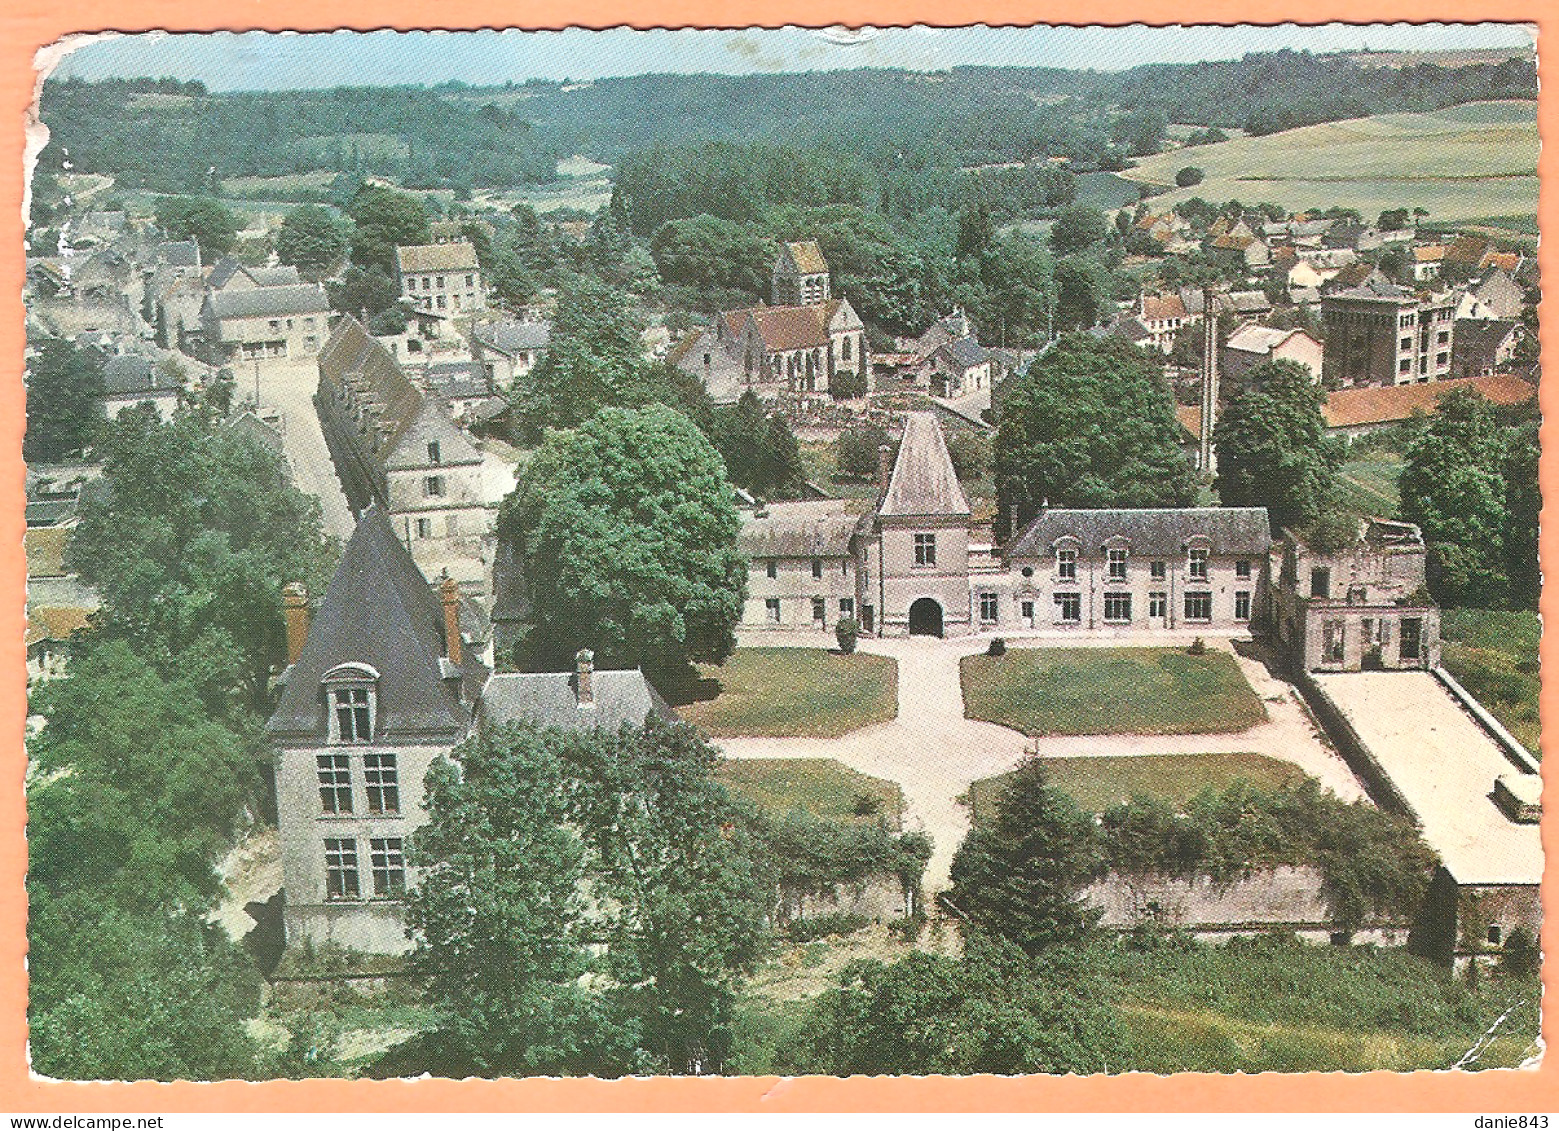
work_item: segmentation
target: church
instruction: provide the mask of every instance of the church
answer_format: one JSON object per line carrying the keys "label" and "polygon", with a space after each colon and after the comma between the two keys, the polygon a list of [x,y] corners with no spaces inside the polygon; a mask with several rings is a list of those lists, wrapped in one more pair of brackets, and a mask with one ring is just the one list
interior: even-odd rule
{"label": "church", "polygon": [[701,378],[713,399],[724,404],[734,401],[749,388],[770,400],[780,392],[827,393],[836,374],[848,373],[862,381],[868,392],[872,375],[864,326],[846,297],[833,297],[828,264],[815,240],[783,243],[771,269],[771,305],[720,312],[711,328],[695,328],[669,353],[667,361]]}

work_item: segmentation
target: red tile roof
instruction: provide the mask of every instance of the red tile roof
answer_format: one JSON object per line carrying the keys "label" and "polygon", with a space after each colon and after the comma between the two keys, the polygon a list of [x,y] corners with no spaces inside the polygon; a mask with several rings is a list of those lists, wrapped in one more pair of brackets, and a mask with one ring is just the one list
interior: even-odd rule
{"label": "red tile roof", "polygon": [[1172,319],[1184,319],[1188,314],[1178,293],[1166,295],[1143,295],[1141,320],[1148,321],[1158,321]]}
{"label": "red tile roof", "polygon": [[1501,373],[1486,377],[1386,387],[1364,387],[1338,390],[1330,394],[1323,409],[1323,415],[1329,428],[1341,428],[1406,421],[1416,412],[1432,413],[1444,395],[1456,388],[1472,388],[1497,405],[1521,404],[1536,395],[1535,387],[1514,373]]}

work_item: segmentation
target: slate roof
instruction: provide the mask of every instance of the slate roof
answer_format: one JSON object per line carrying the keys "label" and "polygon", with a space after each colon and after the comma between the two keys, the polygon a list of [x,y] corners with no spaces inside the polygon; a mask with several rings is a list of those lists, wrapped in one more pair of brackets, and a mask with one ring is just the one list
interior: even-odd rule
{"label": "slate roof", "polygon": [[465,653],[458,669],[465,702],[443,677],[443,612],[440,599],[395,534],[386,513],[375,504],[363,512],[311,624],[306,642],[289,675],[266,730],[275,737],[319,741],[328,731],[321,680],[338,665],[351,662],[367,664],[378,672],[375,741],[424,739],[449,743],[464,733],[471,715],[466,703],[474,703],[489,673],[474,656]]}
{"label": "slate roof", "polygon": [[505,320],[499,322],[478,327],[475,335],[482,344],[503,352],[511,354],[519,351],[544,349],[549,345],[552,326],[547,322],[533,322],[513,320]]}
{"label": "slate roof", "polygon": [[677,716],[638,669],[625,670],[596,670],[591,679],[593,707],[580,707],[576,691],[576,676],[573,671],[548,673],[504,673],[491,676],[482,695],[479,712],[483,724],[500,724],[527,720],[542,726],[573,730],[593,728],[616,730],[625,725],[639,728],[652,713],[671,721]]}
{"label": "slate roof", "polygon": [[907,413],[905,430],[887,488],[876,512],[881,517],[937,516],[970,516],[971,510],[959,484],[936,415],[930,412]]}
{"label": "slate roof", "polygon": [[781,264],[793,268],[795,273],[803,275],[826,273],[830,269],[816,240],[786,242],[782,247],[780,254]]}
{"label": "slate roof", "polygon": [[440,271],[477,270],[479,265],[474,245],[467,241],[455,241],[445,243],[396,247],[397,268],[402,274],[409,273]]}
{"label": "slate roof", "polygon": [[179,385],[158,372],[151,359],[143,355],[124,354],[109,357],[104,365],[103,374],[106,393],[110,396],[125,396],[148,393],[167,392],[177,389]]}
{"label": "slate roof", "polygon": [[158,247],[158,256],[161,261],[173,267],[200,267],[199,247],[194,240],[166,242]]}
{"label": "slate roof", "polygon": [[244,272],[244,267],[234,256],[225,256],[214,265],[207,277],[207,285],[216,290],[220,290],[228,285],[236,275]]}
{"label": "slate roof", "polygon": [[938,348],[938,352],[945,354],[962,370],[967,370],[989,361],[989,353],[971,336],[957,339]]}
{"label": "slate roof", "polygon": [[426,448],[431,441],[439,445],[439,465],[479,465],[482,461],[481,454],[453,422],[444,403],[434,397],[419,397],[420,405],[389,445],[381,449],[381,459],[386,470],[405,470],[431,466]]}
{"label": "slate roof", "polygon": [[1383,276],[1372,275],[1357,287],[1336,292],[1330,297],[1340,299],[1374,301],[1388,301],[1396,303],[1417,302],[1417,296],[1415,292],[1391,282]]}
{"label": "slate roof", "polygon": [[[371,402],[381,406],[377,420],[393,425],[376,450],[383,451],[392,447],[420,410],[423,397],[402,371],[386,347],[371,336],[355,318],[348,315],[340,319],[319,354],[317,363],[322,384],[332,385],[344,399]],[[360,384],[367,386],[358,398],[339,391]]]}
{"label": "slate roof", "polygon": [[1248,324],[1238,328],[1227,340],[1225,348],[1265,356],[1300,330],[1286,330],[1252,324]]}
{"label": "slate roof", "polygon": [[738,552],[751,559],[830,557],[848,556],[850,540],[860,516],[849,513],[842,500],[817,500],[769,504],[765,514],[745,513],[737,540]]}
{"label": "slate roof", "polygon": [[1504,320],[1459,319],[1455,324],[1453,351],[1460,356],[1492,361],[1494,354],[1521,325],[1515,321]]}
{"label": "slate roof", "polygon": [[259,287],[291,286],[300,284],[302,280],[296,265],[279,265],[247,268],[246,273]]}
{"label": "slate roof", "polygon": [[226,427],[235,431],[250,435],[265,447],[278,454],[284,453],[284,438],[277,429],[250,410],[246,410],[228,420]]}
{"label": "slate roof", "polygon": [[1477,378],[1447,380],[1387,387],[1371,386],[1337,390],[1329,394],[1322,410],[1328,428],[1339,428],[1396,422],[1410,418],[1416,412],[1433,413],[1441,397],[1455,388],[1472,388],[1495,404],[1507,405],[1523,403],[1536,395],[1536,388],[1512,372]]}
{"label": "slate roof", "polygon": [[288,286],[264,286],[246,290],[213,292],[206,298],[211,311],[216,318],[276,317],[328,313],[330,308],[324,291],[318,284],[300,284]]}
{"label": "slate roof", "polygon": [[1049,557],[1058,539],[1075,538],[1084,557],[1098,554],[1108,539],[1126,537],[1132,553],[1171,556],[1184,554],[1189,539],[1199,536],[1208,538],[1215,555],[1265,555],[1272,543],[1267,508],[1197,508],[1107,509],[1051,509],[1040,514],[1003,549],[1003,557],[1030,558]]}

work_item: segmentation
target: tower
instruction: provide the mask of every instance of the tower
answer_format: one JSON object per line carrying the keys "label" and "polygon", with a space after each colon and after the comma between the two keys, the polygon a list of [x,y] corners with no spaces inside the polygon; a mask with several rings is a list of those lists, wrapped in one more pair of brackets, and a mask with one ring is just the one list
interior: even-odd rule
{"label": "tower", "polygon": [[1204,345],[1202,363],[1200,434],[1197,469],[1206,474],[1216,474],[1216,454],[1213,444],[1213,433],[1217,418],[1219,396],[1218,347],[1218,314],[1216,306],[1217,295],[1211,286],[1203,289],[1204,311]]}

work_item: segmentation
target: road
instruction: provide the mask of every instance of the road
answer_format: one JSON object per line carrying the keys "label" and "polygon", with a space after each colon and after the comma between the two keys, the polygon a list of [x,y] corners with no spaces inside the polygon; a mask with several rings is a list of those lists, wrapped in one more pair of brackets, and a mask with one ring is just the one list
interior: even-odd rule
{"label": "road", "polygon": [[[296,487],[321,499],[325,531],[345,541],[355,529],[355,520],[342,490],[323,435],[313,398],[319,380],[315,358],[267,361],[260,364],[259,388],[261,404],[274,406],[282,412],[285,422],[284,449],[291,466]],[[234,367],[238,399],[252,399],[254,395],[255,367],[253,363],[238,362]]]}

